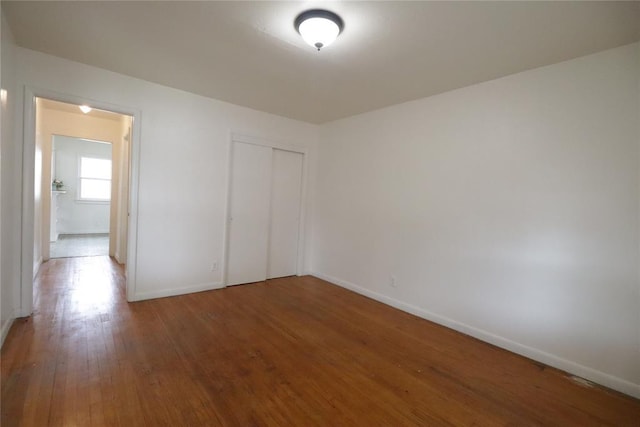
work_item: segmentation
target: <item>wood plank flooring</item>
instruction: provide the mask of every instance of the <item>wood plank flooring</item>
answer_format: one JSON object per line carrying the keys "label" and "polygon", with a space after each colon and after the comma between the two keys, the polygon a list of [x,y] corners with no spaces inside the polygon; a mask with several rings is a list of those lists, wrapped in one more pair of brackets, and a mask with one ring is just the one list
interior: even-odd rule
{"label": "wood plank flooring", "polygon": [[44,264],[36,282],[35,312],[32,318],[16,320],[2,350],[2,426],[345,426],[532,425],[586,426],[595,425],[640,426],[640,401],[601,387],[585,387],[570,380],[566,374],[363,297],[313,277],[288,278],[183,296],[126,304],[122,270],[108,257],[56,259]]}

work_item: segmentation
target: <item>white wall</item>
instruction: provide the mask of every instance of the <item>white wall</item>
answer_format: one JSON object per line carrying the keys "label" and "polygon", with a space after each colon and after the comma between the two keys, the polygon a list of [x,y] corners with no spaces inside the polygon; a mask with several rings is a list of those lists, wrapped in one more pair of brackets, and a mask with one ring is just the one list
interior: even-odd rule
{"label": "white wall", "polygon": [[1,157],[0,174],[1,216],[0,231],[1,235],[0,262],[0,294],[1,298],[0,323],[0,343],[2,343],[19,307],[20,261],[20,236],[19,232],[21,223],[19,207],[21,203],[20,192],[20,166],[22,155],[19,145],[15,143],[14,126],[16,118],[16,101],[19,95],[16,83],[14,50],[13,37],[7,24],[4,15],[2,15],[1,34],[1,85],[2,89],[1,134]]}
{"label": "white wall", "polygon": [[58,195],[57,226],[59,234],[109,233],[110,220],[110,202],[95,202],[79,201],[79,157],[87,157],[107,159],[112,160],[112,147],[110,143],[102,143],[89,141],[81,139],[62,136],[54,136],[55,168],[55,178],[62,180],[66,193]]}
{"label": "white wall", "polygon": [[[136,281],[134,300],[220,287],[222,271],[210,271],[212,261],[222,265],[223,255],[224,217],[226,204],[228,153],[231,131],[299,144],[312,150],[317,138],[317,126],[244,108],[32,51],[15,47],[18,84],[102,102],[140,111],[140,146],[137,246],[137,269],[129,272],[129,282]],[[18,140],[22,141],[22,129],[18,129]]]}
{"label": "white wall", "polygon": [[[313,241],[313,270],[319,276],[494,343],[640,397],[639,190],[639,44],[634,44],[327,124],[321,127]],[[393,275],[396,287],[389,286]]]}

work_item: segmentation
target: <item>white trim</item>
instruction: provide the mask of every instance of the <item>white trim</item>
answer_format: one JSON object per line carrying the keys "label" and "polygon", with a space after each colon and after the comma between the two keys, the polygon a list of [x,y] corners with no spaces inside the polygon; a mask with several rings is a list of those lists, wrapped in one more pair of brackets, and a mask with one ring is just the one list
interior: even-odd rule
{"label": "white trim", "polygon": [[43,262],[43,258],[42,256],[34,263],[33,270],[33,278],[35,279]]}
{"label": "white trim", "polygon": [[199,292],[214,290],[225,288],[224,284],[220,282],[212,282],[210,283],[206,283],[180,288],[164,289],[156,291],[142,292],[135,295],[135,298],[129,301],[139,301],[151,299],[183,295]]}
{"label": "white trim", "polygon": [[[296,271],[296,275],[300,276],[304,274],[304,264],[306,248],[305,245],[306,201],[308,178],[308,165],[309,149],[304,146],[284,141],[258,137],[232,131],[231,130],[228,147],[228,155],[226,191],[226,204],[225,208],[223,245],[222,280],[225,285],[228,283],[228,262],[229,248],[231,196],[233,165],[233,151],[234,142],[238,142],[266,147],[299,153],[303,155],[300,216],[298,235],[298,247]],[[268,270],[266,273],[268,278]]]}
{"label": "white trim", "polygon": [[[111,200],[103,199],[79,199],[75,198],[77,199],[73,199],[73,202],[79,204],[84,204],[103,205],[109,205],[111,204]],[[86,179],[88,178],[83,178]]]}
{"label": "white trim", "polygon": [[58,234],[58,238],[63,235],[97,235],[95,234],[102,235],[109,235],[109,229],[104,230],[94,229],[85,229],[81,230],[64,230],[63,232],[59,231]]}
{"label": "white trim", "polygon": [[0,347],[1,349],[4,344],[5,340],[10,330],[10,329],[17,317],[17,311],[14,310],[11,315],[5,322],[2,326],[0,332]]}
{"label": "white trim", "polygon": [[132,117],[132,134],[130,163],[131,171],[131,178],[129,184],[129,200],[128,249],[126,271],[126,286],[127,300],[131,301],[135,295],[136,280],[138,206],[138,193],[140,150],[140,129],[141,111],[134,108],[112,104],[75,95],[61,93],[47,89],[28,86],[24,86],[23,125],[22,205],[21,226],[21,258],[20,262],[21,280],[20,299],[21,305],[17,315],[21,317],[32,315],[33,307],[33,279],[32,275],[33,261],[34,188],[35,144],[35,118],[36,108],[35,101],[36,97],[80,105],[85,104],[91,105],[95,108],[105,110]]}
{"label": "white trim", "polygon": [[221,275],[222,283],[226,285],[228,282],[227,273],[228,275],[228,257],[230,226],[231,192],[232,180],[233,148],[234,144],[233,133],[231,133],[229,140],[227,154],[227,166],[226,187],[225,208],[223,232],[223,241],[221,269]]}
{"label": "white trim", "polygon": [[[638,248],[637,279],[637,291],[636,294],[638,303],[640,307],[640,230],[636,229],[636,235]],[[637,140],[638,152],[638,164],[640,164],[640,109],[638,111],[637,132],[638,142]],[[637,346],[638,356],[640,360],[640,310],[638,310],[637,314],[638,348]],[[638,219],[640,224],[640,173],[637,177],[638,185],[638,212],[639,210]],[[640,67],[640,43],[638,43],[636,55],[639,69]],[[637,79],[638,87],[638,105],[640,105],[640,78]]]}
{"label": "white trim", "polygon": [[127,301],[133,301],[136,294],[137,266],[137,255],[139,196],[138,198],[139,187],[141,132],[141,111],[135,109],[135,114],[131,114],[131,129],[130,154],[129,163],[130,169],[129,186],[127,242],[127,249],[125,269]]}
{"label": "white trim", "polygon": [[272,146],[269,153],[270,157],[269,182],[269,194],[267,214],[267,222],[268,226],[267,228],[266,251],[265,280],[269,280],[271,275],[271,270],[270,266],[271,260],[271,251],[272,229],[271,225],[273,220],[273,192],[274,170],[275,160],[274,149]]}
{"label": "white trim", "polygon": [[123,265],[124,263],[122,259],[122,257],[119,251],[117,249],[116,252],[114,254],[114,258],[118,264]]}
{"label": "white trim", "polygon": [[298,259],[296,271],[296,276],[301,276],[305,274],[304,269],[306,250],[305,241],[306,243],[307,196],[309,163],[309,156],[307,150],[303,154],[302,172],[301,170],[302,178],[300,199],[301,203],[299,214],[298,249]]}
{"label": "white trim", "polygon": [[25,85],[24,91],[23,118],[23,137],[22,194],[22,213],[20,217],[21,227],[21,248],[20,269],[21,279],[19,317],[30,316],[33,310],[33,268],[34,246],[34,195],[35,161],[35,126],[36,98],[35,91]]}
{"label": "white trim", "polygon": [[316,272],[309,273],[314,276],[406,312],[463,333],[494,345],[561,370],[640,399],[640,385],[551,354],[510,340],[483,330],[460,322],[387,296],[333,276],[323,274]]}
{"label": "white trim", "polygon": [[281,140],[269,139],[269,138],[253,136],[231,131],[231,142],[240,142],[255,145],[279,149],[281,150],[290,151],[301,153],[306,155],[308,150],[305,146],[300,145]]}

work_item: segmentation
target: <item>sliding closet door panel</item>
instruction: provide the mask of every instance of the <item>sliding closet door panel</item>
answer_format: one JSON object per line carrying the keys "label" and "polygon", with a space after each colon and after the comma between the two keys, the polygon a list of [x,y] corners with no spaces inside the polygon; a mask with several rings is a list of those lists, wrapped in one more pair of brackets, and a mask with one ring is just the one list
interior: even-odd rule
{"label": "sliding closet door panel", "polygon": [[231,178],[229,242],[228,248],[229,252],[227,264],[227,285],[232,285],[266,280],[268,242],[271,171],[272,165],[272,148],[237,142],[234,142]]}
{"label": "sliding closet door panel", "polygon": [[275,149],[273,149],[273,160],[271,194],[271,221],[269,245],[269,263],[268,278],[274,278],[295,275],[297,265],[301,201],[303,154]]}

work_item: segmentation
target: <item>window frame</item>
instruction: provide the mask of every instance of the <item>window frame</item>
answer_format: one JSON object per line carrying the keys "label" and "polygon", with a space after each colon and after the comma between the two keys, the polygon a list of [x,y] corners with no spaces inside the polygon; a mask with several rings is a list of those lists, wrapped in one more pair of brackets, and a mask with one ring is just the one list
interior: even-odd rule
{"label": "window frame", "polygon": [[[78,154],[78,163],[77,188],[76,201],[82,203],[90,203],[109,204],[112,198],[113,184],[113,162],[112,158],[101,157],[94,155],[88,155]],[[102,178],[86,177],[82,175],[82,162],[84,158],[88,159],[109,161],[111,165],[111,178]],[[109,198],[92,198],[82,197],[82,184],[83,180],[102,181],[108,181],[110,187]]]}

